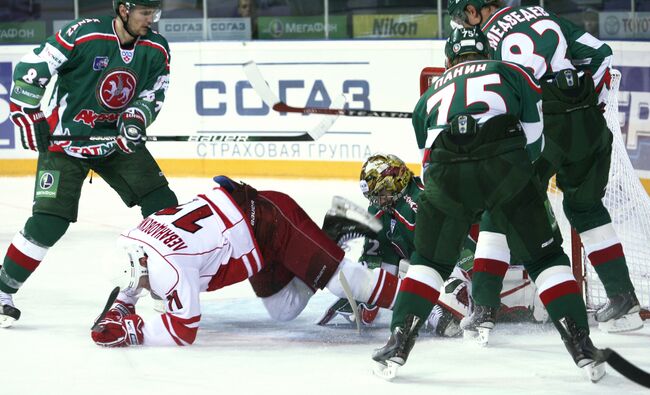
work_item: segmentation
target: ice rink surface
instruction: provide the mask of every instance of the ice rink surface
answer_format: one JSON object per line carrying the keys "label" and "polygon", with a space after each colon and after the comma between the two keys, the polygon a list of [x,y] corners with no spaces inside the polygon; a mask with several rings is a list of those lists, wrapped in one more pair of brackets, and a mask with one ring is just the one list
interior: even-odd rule
{"label": "ice rink surface", "polygon": [[[78,222],[72,225],[14,299],[24,316],[12,328],[0,331],[0,393],[10,395],[33,394],[95,395],[104,394],[389,394],[621,394],[644,394],[649,392],[608,368],[608,375],[598,384],[591,384],[575,366],[551,325],[501,324],[493,332],[490,347],[482,348],[459,339],[439,339],[423,333],[396,381],[389,383],[372,376],[372,349],[384,345],[388,335],[388,313],[381,316],[378,324],[359,335],[348,325],[321,327],[313,325],[334,297],[327,292],[318,292],[300,317],[289,323],[274,322],[269,318],[260,301],[255,298],[247,282],[202,296],[202,321],[196,342],[192,347],[107,349],[98,347],[91,341],[89,328],[102,307],[112,286],[107,280],[101,261],[106,250],[113,247],[116,236],[124,229],[136,226],[140,220],[139,208],[126,209],[118,196],[96,175],[92,184],[84,184]],[[274,189],[289,193],[303,206],[319,225],[333,194],[340,194],[360,203],[364,201],[354,181],[335,181],[248,179],[248,183],[260,189]],[[30,215],[33,178],[0,178],[0,246],[3,256],[12,238]],[[650,371],[650,327],[647,323],[643,330],[621,335],[604,334],[592,327],[592,338],[597,346],[612,348],[644,369]],[[212,186],[211,179],[171,179],[171,186],[182,202]],[[147,296],[138,305],[138,311],[146,320],[155,314]]]}

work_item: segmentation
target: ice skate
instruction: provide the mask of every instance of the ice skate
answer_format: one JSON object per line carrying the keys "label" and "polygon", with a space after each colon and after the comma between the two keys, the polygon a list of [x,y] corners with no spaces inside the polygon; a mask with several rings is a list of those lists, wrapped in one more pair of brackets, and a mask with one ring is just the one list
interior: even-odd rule
{"label": "ice skate", "polygon": [[12,294],[8,294],[0,291],[0,328],[7,328],[13,325],[13,323],[19,319],[21,314],[20,310],[14,306],[13,301]]}
{"label": "ice skate", "polygon": [[459,335],[463,332],[459,325],[459,320],[453,316],[453,314],[447,310],[442,308],[438,305],[435,305],[425,323],[423,329],[425,331],[434,333],[438,336],[445,337],[455,337]]}
{"label": "ice skate", "polygon": [[472,340],[481,346],[487,346],[489,342],[489,334],[495,325],[497,309],[493,307],[487,306],[475,305],[472,313],[468,316],[463,318],[460,323],[460,327],[463,331],[463,335],[466,340]]}
{"label": "ice skate", "polygon": [[637,330],[643,328],[643,321],[639,315],[640,309],[640,305],[634,291],[616,295],[611,298],[600,308],[596,311],[595,316],[596,321],[599,322],[599,330],[610,333],[617,333]]}
{"label": "ice skate", "polygon": [[349,301],[345,298],[340,298],[333,303],[325,312],[321,318],[317,321],[317,325],[325,326],[338,316],[340,316],[350,323],[354,323],[354,317]]}
{"label": "ice skate", "polygon": [[418,336],[419,330],[423,323],[419,317],[412,315],[407,315],[403,326],[397,326],[393,331],[387,343],[384,347],[375,350],[372,357],[377,363],[373,371],[374,374],[382,378],[390,381],[396,377],[398,368],[405,364]]}
{"label": "ice skate", "polygon": [[583,370],[583,371],[592,382],[598,382],[606,373],[604,359],[601,355],[602,351],[596,348],[593,344],[589,336],[587,328],[579,328],[571,318],[565,317],[554,323],[560,332],[563,341],[566,347],[573,359],[576,365]]}

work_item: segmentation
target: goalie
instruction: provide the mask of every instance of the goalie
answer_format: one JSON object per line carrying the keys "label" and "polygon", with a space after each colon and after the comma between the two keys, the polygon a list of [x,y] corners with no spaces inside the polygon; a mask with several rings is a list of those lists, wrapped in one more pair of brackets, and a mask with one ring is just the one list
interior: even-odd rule
{"label": "goalie", "polygon": [[[348,291],[355,299],[366,302],[371,301],[382,307],[392,307],[399,284],[398,278],[380,269],[370,270],[357,263],[344,258],[344,251],[322,230],[309,217],[288,195],[274,191],[258,191],[248,185],[235,182],[223,175],[214,178],[218,186],[183,205],[163,209],[144,219],[139,226],[120,235],[120,243],[128,256],[129,266],[124,268],[125,281],[116,301],[90,334],[97,345],[112,347],[135,345],[190,345],[195,341],[201,316],[199,297],[200,292],[214,291],[229,285],[249,279],[273,319],[284,321],[292,319],[302,311],[315,291],[326,287],[333,293],[343,298]],[[147,289],[166,300],[166,312],[146,323],[136,314],[135,305],[142,289]],[[367,224],[359,221],[341,219],[336,222],[348,231],[353,229],[364,234],[372,232]],[[348,280],[349,289],[343,289],[340,273]]]}
{"label": "goalie", "polygon": [[[404,266],[408,265],[408,260],[414,249],[414,236],[417,201],[424,188],[421,179],[414,174],[399,157],[391,154],[376,154],[369,157],[363,164],[360,176],[360,188],[370,203],[367,211],[382,222],[383,228],[375,237],[366,236],[363,251],[359,261],[371,268],[380,268],[397,276],[400,263]],[[472,301],[470,294],[477,231],[475,228],[466,239],[454,270],[441,291],[440,299],[427,320],[425,329],[438,335],[451,337],[459,335],[462,331],[459,326],[461,320],[469,314]],[[535,287],[522,266],[512,265],[505,276],[500,308],[497,318],[501,321],[545,321],[547,314],[537,295]],[[342,316],[351,321],[354,317],[347,299],[341,298],[330,306],[318,323],[325,326],[338,316]],[[359,303],[360,320],[363,325],[371,325],[380,311],[378,306]]]}

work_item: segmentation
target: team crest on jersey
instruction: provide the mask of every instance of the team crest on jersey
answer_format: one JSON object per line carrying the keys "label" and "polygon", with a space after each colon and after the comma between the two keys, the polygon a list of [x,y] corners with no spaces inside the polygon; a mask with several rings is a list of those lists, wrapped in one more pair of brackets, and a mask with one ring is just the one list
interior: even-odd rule
{"label": "team crest on jersey", "polygon": [[93,65],[93,70],[96,71],[100,71],[108,67],[109,62],[109,58],[106,56],[98,56],[94,58]]}
{"label": "team crest on jersey", "polygon": [[124,63],[129,64],[133,58],[134,56],[134,50],[129,50],[121,49],[120,53],[121,55],[121,57],[124,62]]}
{"label": "team crest on jersey", "polygon": [[134,96],[137,83],[137,79],[134,73],[127,69],[114,69],[104,75],[99,81],[97,89],[97,98],[99,103],[105,108],[111,110],[118,110],[124,108],[131,100]]}

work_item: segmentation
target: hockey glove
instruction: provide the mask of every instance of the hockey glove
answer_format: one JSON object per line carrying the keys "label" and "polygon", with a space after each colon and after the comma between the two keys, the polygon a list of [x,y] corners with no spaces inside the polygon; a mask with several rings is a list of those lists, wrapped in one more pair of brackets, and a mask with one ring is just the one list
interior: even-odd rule
{"label": "hockey glove", "polygon": [[43,112],[39,108],[32,109],[24,108],[10,102],[11,121],[20,128],[22,146],[26,149],[42,152],[47,150],[49,145],[50,129],[49,125]]}
{"label": "hockey glove", "polygon": [[117,127],[119,134],[116,140],[117,146],[123,153],[130,154],[134,152],[140,146],[144,144],[145,130],[145,119],[143,115],[140,111],[133,109],[128,109],[121,114],[117,122]]}
{"label": "hockey glove", "polygon": [[144,325],[142,318],[136,314],[131,314],[115,319],[106,317],[101,323],[103,330],[100,332],[91,331],[91,336],[94,342],[98,345],[106,347],[123,347],[131,345],[142,345],[144,337],[142,329]]}

